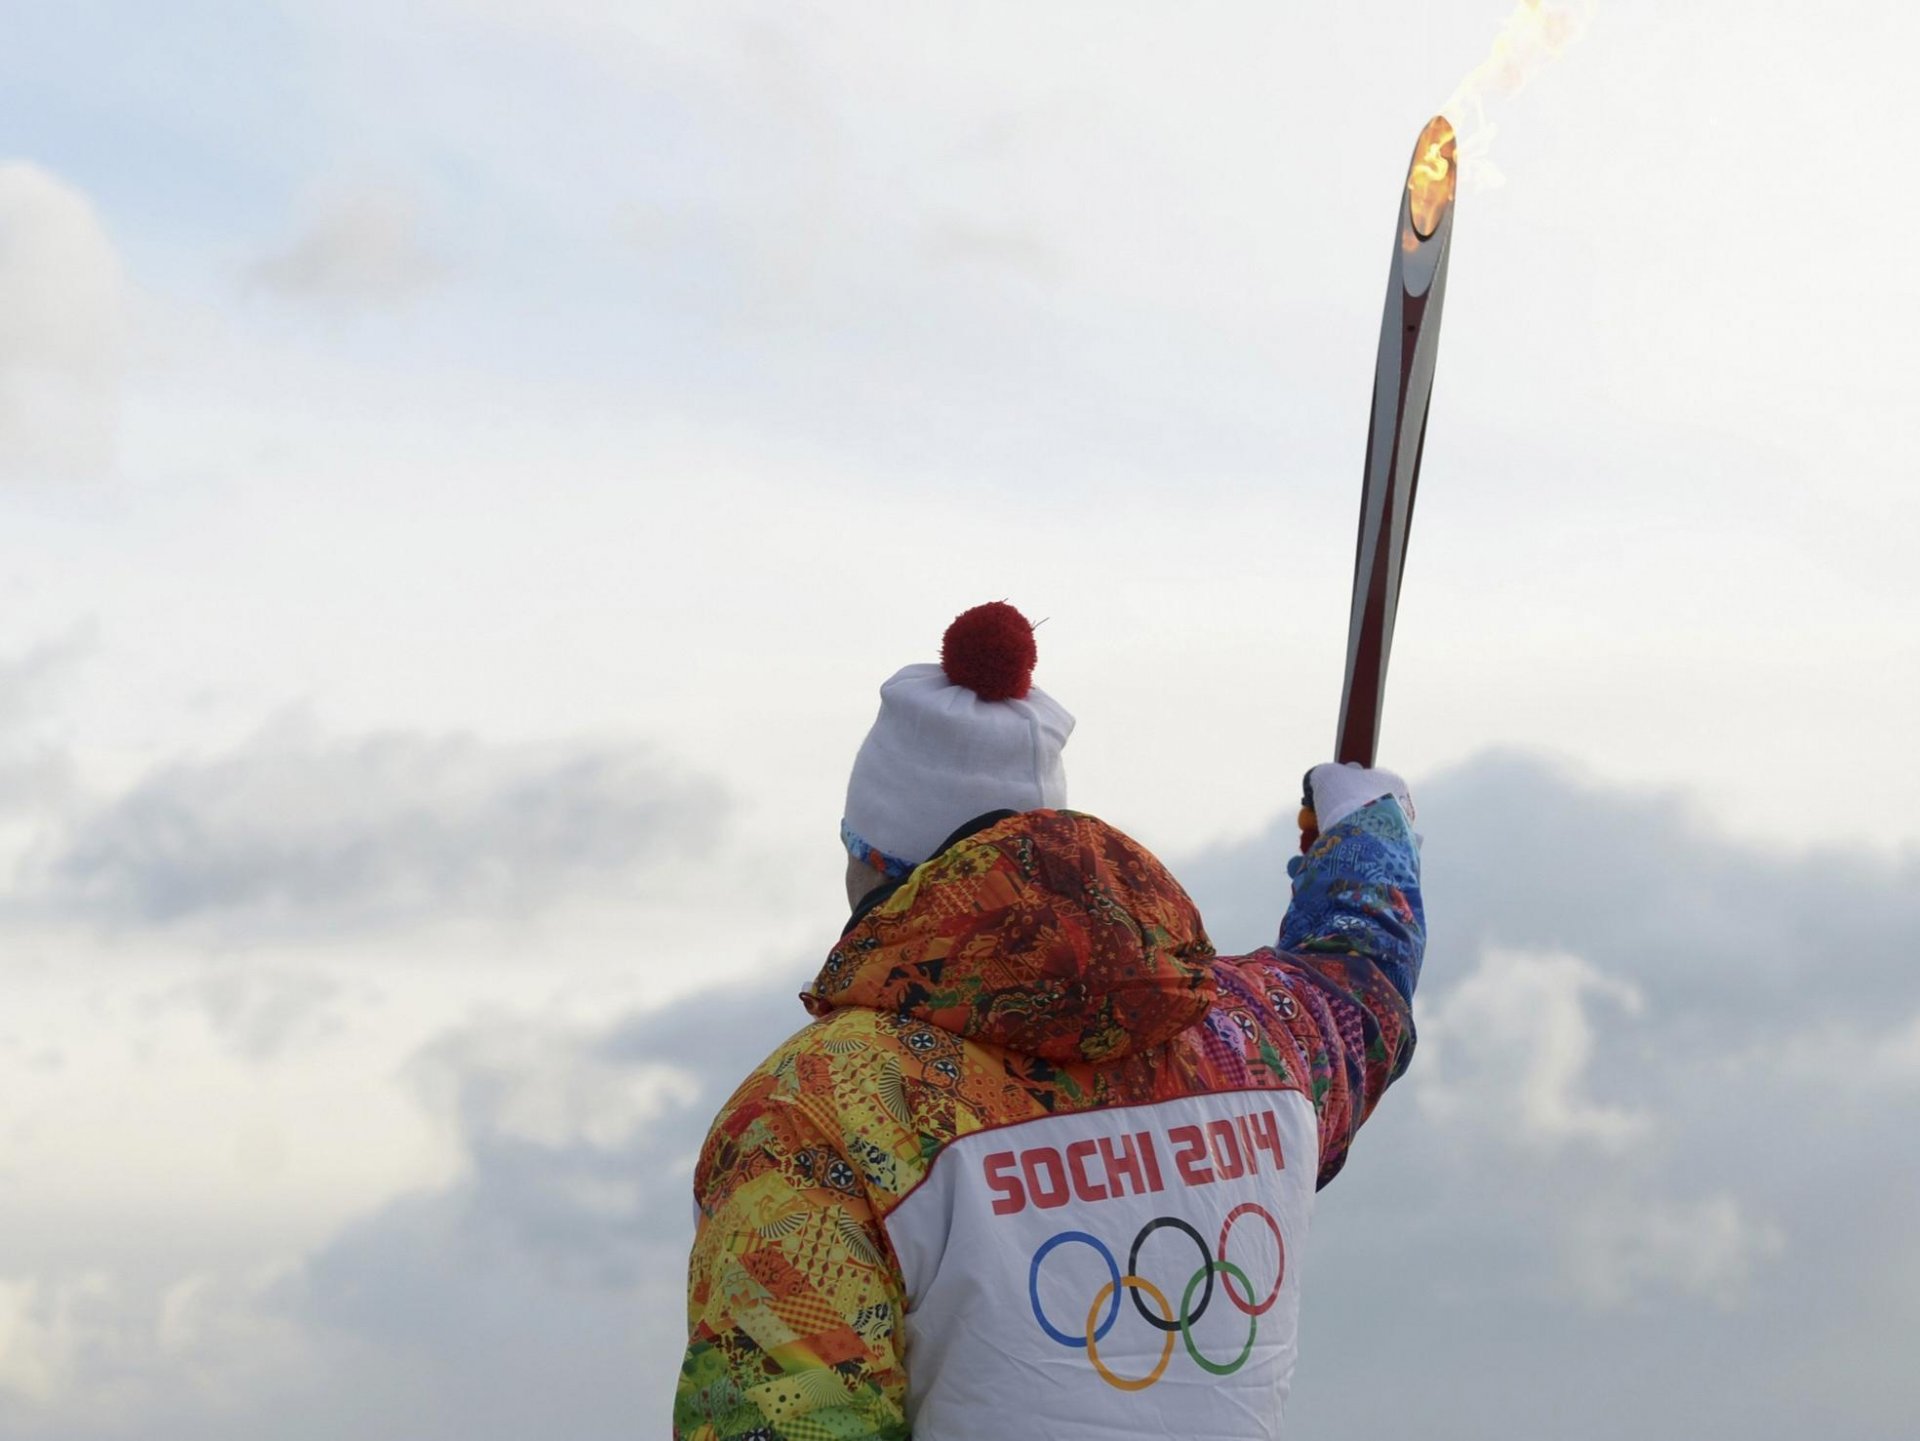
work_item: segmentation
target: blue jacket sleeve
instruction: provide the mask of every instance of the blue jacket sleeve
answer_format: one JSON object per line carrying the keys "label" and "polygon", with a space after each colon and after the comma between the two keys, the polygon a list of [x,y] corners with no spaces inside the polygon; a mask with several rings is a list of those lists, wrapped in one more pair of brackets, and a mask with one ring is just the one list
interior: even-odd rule
{"label": "blue jacket sleeve", "polygon": [[1279,936],[1279,950],[1314,1012],[1323,1012],[1324,1072],[1313,1097],[1320,1114],[1322,1186],[1343,1166],[1351,1140],[1389,1085],[1407,1070],[1416,1041],[1410,1006],[1426,942],[1417,841],[1398,802],[1388,796],[1367,805],[1321,835],[1309,851],[1288,864],[1294,892]]}

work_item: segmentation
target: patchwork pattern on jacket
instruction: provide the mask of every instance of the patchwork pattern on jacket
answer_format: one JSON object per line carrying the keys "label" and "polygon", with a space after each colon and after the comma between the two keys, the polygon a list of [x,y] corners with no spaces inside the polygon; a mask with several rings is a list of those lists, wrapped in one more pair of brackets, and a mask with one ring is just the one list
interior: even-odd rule
{"label": "patchwork pattern on jacket", "polygon": [[1358,810],[1289,864],[1293,894],[1276,946],[1238,957],[1216,957],[1191,899],[1150,853],[1109,825],[1072,811],[1035,811],[1011,818],[949,847],[847,931],[802,999],[816,1020],[775,1051],[721,1109],[694,1176],[701,1217],[689,1274],[689,1340],[675,1412],[676,1436],[801,1441],[909,1436],[909,1379],[902,1353],[908,1288],[886,1222],[950,1146],[974,1133],[1046,1118],[1234,1092],[1295,1092],[1310,1105],[1318,1185],[1340,1171],[1355,1132],[1410,1060],[1414,1042],[1410,1006],[1424,941],[1415,838],[1390,798]]}

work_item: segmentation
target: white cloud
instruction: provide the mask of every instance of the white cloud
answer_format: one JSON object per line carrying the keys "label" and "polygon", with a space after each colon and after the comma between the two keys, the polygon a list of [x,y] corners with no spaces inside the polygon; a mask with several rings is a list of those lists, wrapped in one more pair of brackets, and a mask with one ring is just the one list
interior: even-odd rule
{"label": "white cloud", "polygon": [[16,1279],[0,1281],[0,1392],[44,1405],[60,1389],[72,1362],[75,1307],[104,1283],[100,1277],[88,1277],[50,1297],[38,1281]]}
{"label": "white cloud", "polygon": [[1867,1050],[1874,1068],[1889,1078],[1910,1084],[1920,1083],[1920,1014],[1916,1014],[1912,1019],[1886,1036],[1877,1039]]}
{"label": "white cloud", "polygon": [[1606,976],[1577,956],[1490,948],[1477,967],[1421,1012],[1421,1073],[1416,1089],[1422,1108],[1439,1121],[1477,1128],[1520,1143],[1549,1148],[1582,1143],[1616,1154],[1649,1133],[1649,1116],[1594,1099],[1589,1093],[1596,1038],[1588,1001],[1610,1004],[1632,1017],[1645,1009],[1642,994],[1630,981]]}
{"label": "white cloud", "polygon": [[1891,1019],[1869,1022],[1829,1022],[1794,1034],[1784,1046],[1748,1054],[1739,1061],[1744,1070],[1773,1063],[1828,1093],[1871,1097],[1920,1088],[1920,1012],[1905,1020]]}
{"label": "white cloud", "polygon": [[0,162],[0,480],[21,477],[86,478],[110,466],[115,448],[125,324],[122,264],[88,198],[68,183],[29,162]]}
{"label": "white cloud", "polygon": [[1739,1199],[1725,1193],[1696,1199],[1674,1197],[1661,1173],[1671,1134],[1663,1135],[1656,1107],[1613,1104],[1594,1095],[1601,1036],[1611,1031],[1615,1055],[1635,1050],[1625,1035],[1646,1017],[1646,996],[1631,980],[1607,975],[1575,955],[1488,947],[1476,966],[1420,1007],[1419,1061],[1408,1083],[1422,1117],[1485,1174],[1530,1172],[1527,1189],[1504,1199],[1540,1227],[1559,1282],[1582,1304],[1606,1310],[1644,1302],[1666,1291],[1730,1309],[1745,1300],[1757,1268],[1781,1253],[1786,1234],[1774,1223],[1750,1218]]}
{"label": "white cloud", "polygon": [[309,1343],[276,1312],[269,1296],[284,1277],[278,1267],[264,1267],[250,1276],[226,1277],[196,1271],[147,1288],[101,1269],[0,1278],[0,1427],[7,1435],[138,1434],[147,1416],[187,1410],[217,1413],[258,1388],[286,1385],[307,1366]]}
{"label": "white cloud", "polygon": [[411,1070],[424,1092],[468,1141],[483,1135],[555,1149],[578,1146],[613,1150],[633,1143],[640,1128],[666,1112],[687,1106],[701,1094],[700,1078],[681,1067],[643,1064],[598,1054],[589,1038],[526,1025],[524,1021],[502,1017],[441,1041],[420,1056]]}
{"label": "white cloud", "polygon": [[390,186],[358,186],[319,200],[297,236],[284,248],[256,262],[248,273],[254,281],[275,293],[291,298],[377,308],[395,308],[409,301],[441,277],[446,267],[424,244],[422,207],[414,192]]}
{"label": "white cloud", "polygon": [[1640,1195],[1590,1199],[1573,1210],[1564,1256],[1566,1275],[1585,1302],[1616,1309],[1664,1289],[1701,1299],[1728,1310],[1748,1301],[1758,1268],[1784,1251],[1787,1237],[1778,1224],[1749,1218],[1739,1200],[1723,1194],[1692,1201],[1676,1201]]}

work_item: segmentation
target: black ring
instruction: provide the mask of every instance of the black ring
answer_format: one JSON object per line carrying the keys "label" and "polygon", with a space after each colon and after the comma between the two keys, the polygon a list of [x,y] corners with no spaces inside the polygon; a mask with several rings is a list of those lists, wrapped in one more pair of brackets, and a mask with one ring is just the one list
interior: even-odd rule
{"label": "black ring", "polygon": [[[1163,1227],[1173,1227],[1185,1233],[1193,1240],[1201,1255],[1206,1274],[1205,1286],[1199,1306],[1186,1317],[1189,1323],[1198,1321],[1205,1312],[1212,1298],[1214,1283],[1214,1259],[1206,1241],[1192,1225],[1176,1217],[1162,1216],[1146,1224],[1136,1237],[1129,1254],[1128,1273],[1133,1276],[1139,1276],[1139,1256],[1145,1241],[1154,1231]],[[1138,1287],[1128,1288],[1138,1315],[1163,1332],[1178,1332],[1182,1329],[1180,1321],[1165,1321],[1148,1310]]]}

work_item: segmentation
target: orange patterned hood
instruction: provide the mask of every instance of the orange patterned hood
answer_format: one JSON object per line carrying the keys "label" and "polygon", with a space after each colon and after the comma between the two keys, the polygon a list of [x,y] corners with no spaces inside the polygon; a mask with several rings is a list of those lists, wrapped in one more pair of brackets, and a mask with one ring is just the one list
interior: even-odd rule
{"label": "orange patterned hood", "polygon": [[1203,1018],[1215,999],[1211,946],[1191,899],[1155,857],[1129,838],[1098,820],[1075,812],[1041,810],[1014,816],[960,841],[917,870],[847,931],[802,999],[816,1017],[852,1005],[922,1020],[964,1037],[1057,1061],[1105,1062],[1163,1043]]}

